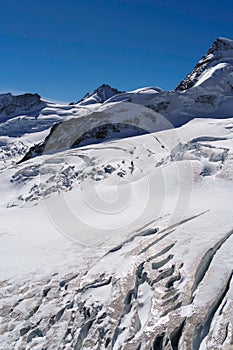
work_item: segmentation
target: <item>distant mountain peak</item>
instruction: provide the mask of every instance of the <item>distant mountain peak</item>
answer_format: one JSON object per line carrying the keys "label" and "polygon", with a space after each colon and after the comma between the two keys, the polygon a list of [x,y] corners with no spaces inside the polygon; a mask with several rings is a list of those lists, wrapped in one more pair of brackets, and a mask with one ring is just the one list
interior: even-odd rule
{"label": "distant mountain peak", "polygon": [[117,90],[119,89],[113,88],[108,84],[103,84],[101,85],[96,89],[93,91],[96,92],[106,90],[110,90],[116,92],[116,93],[120,93],[121,92]]}
{"label": "distant mountain peak", "polygon": [[91,93],[87,93],[82,99],[77,102],[78,103],[82,105],[89,104],[98,103],[102,103],[104,102],[113,96],[119,94],[123,92],[115,88],[113,88],[109,85],[107,84],[103,84],[97,88]]}
{"label": "distant mountain peak", "polygon": [[229,63],[229,62],[233,63],[233,40],[227,39],[228,38],[219,37],[214,41],[212,45],[204,56],[200,60],[196,65],[191,73],[188,74],[185,79],[181,81],[175,90],[183,91],[188,89],[194,86],[198,79],[205,70],[219,63],[225,63],[223,62]]}
{"label": "distant mountain peak", "polygon": [[45,102],[41,101],[41,96],[36,93],[34,94],[30,93],[26,93],[19,95],[13,95],[10,93],[3,93],[5,94],[0,94],[0,105],[1,121],[10,117],[31,111],[31,110],[39,108],[39,106],[45,106]]}

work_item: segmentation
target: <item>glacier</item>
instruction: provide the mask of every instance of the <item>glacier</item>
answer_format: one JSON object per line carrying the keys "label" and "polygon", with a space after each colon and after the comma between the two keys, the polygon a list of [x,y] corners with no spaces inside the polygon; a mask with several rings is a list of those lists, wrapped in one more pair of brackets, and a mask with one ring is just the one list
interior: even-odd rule
{"label": "glacier", "polygon": [[45,101],[37,94],[13,95],[9,93],[0,95],[0,280],[0,349],[33,349],[100,350],[104,349],[151,350],[196,350],[233,349],[233,207],[233,40],[218,38],[185,79],[173,91],[164,91],[154,85],[125,93],[104,84],[77,102],[62,104]]}

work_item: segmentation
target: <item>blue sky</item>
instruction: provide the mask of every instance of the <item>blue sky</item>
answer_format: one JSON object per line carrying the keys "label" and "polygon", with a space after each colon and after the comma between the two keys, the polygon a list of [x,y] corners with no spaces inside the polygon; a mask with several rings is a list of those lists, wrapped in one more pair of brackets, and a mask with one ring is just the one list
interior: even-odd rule
{"label": "blue sky", "polygon": [[128,90],[150,85],[159,86],[164,89],[173,89],[189,72],[217,37],[221,36],[233,39],[233,4],[230,0],[213,1],[145,0],[53,0],[41,0],[36,2],[29,0],[2,0],[0,4],[0,55],[1,69],[0,92],[12,91],[17,92],[37,92],[44,97],[64,101],[76,101],[87,92],[91,91],[103,83],[107,83],[121,90]]}

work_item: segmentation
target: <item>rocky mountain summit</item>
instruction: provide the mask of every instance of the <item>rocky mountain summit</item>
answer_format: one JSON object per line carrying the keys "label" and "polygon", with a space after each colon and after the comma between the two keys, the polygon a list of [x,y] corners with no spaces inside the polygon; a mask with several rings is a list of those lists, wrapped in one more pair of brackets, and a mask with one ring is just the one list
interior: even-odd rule
{"label": "rocky mountain summit", "polygon": [[[203,72],[210,70],[209,69],[222,63],[231,66],[233,65],[233,41],[228,39],[222,38],[217,38],[206,54],[204,55],[194,68],[192,72],[188,74],[186,78],[182,81],[180,83],[176,88],[176,90],[181,91],[187,90],[195,85],[198,81]],[[233,88],[233,79],[231,75],[230,80],[231,87]]]}
{"label": "rocky mountain summit", "polygon": [[40,108],[45,107],[45,103],[41,100],[41,97],[37,94],[26,93],[21,95],[15,96],[10,93],[5,93],[7,94],[1,94],[0,97],[0,117],[1,122],[10,117],[17,115],[23,114]]}

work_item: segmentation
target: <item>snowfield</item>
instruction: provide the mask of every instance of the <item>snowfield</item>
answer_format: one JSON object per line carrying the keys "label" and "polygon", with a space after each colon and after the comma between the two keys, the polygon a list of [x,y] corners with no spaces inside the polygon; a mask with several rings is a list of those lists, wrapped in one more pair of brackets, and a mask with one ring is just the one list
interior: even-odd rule
{"label": "snowfield", "polygon": [[124,349],[131,350],[190,350],[233,349],[233,203],[233,40],[219,38],[194,69],[174,91],[163,91],[155,86],[122,93],[105,84],[76,103],[61,105],[43,101],[36,95],[27,94],[17,98],[9,94],[0,95],[0,243],[0,349],[39,350],[49,349],[80,350]]}

